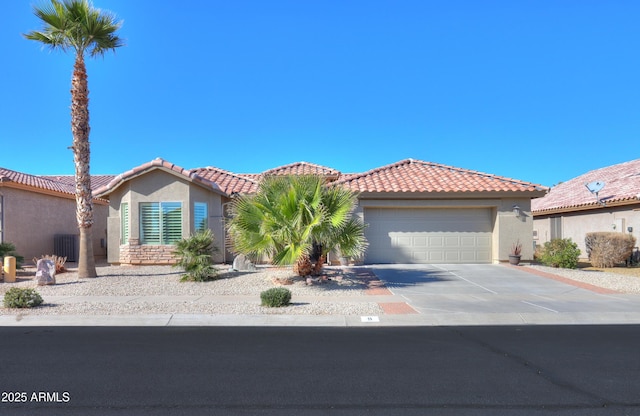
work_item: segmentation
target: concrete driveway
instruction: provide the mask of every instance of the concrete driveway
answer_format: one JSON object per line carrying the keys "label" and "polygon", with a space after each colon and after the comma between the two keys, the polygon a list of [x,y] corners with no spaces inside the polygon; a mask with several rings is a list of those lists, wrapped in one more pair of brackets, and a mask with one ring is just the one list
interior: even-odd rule
{"label": "concrete driveway", "polygon": [[589,289],[543,277],[512,267],[490,264],[436,264],[430,265],[376,265],[368,266],[393,294],[405,300],[417,313],[407,319],[407,323],[443,325],[478,324],[484,325],[529,323],[534,324],[613,324],[640,323],[640,295],[598,293]]}

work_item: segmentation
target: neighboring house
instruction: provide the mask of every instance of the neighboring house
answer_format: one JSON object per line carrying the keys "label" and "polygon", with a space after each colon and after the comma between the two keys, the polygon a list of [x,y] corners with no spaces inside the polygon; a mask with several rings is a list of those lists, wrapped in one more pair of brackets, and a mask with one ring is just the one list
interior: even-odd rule
{"label": "neighboring house", "polygon": [[[232,257],[224,242],[224,214],[226,206],[236,194],[255,193],[264,175],[314,174],[325,176],[328,186],[344,186],[360,194],[356,212],[368,225],[366,235],[370,245],[363,261],[367,263],[486,263],[506,261],[511,247],[516,241],[529,242],[532,234],[531,199],[545,195],[547,189],[531,183],[455,167],[409,159],[362,173],[343,174],[337,170],[305,162],[293,163],[260,173],[238,174],[212,167],[186,170],[161,159],[157,159],[116,177],[109,183],[95,190],[94,195],[109,199],[108,238],[108,261],[112,263],[133,264],[173,263],[172,253],[174,242],[204,227],[212,230],[221,249],[215,261],[230,261]],[[527,260],[533,257],[533,246],[524,243],[522,257]]]}
{"label": "neighboring house", "polygon": [[[637,240],[640,236],[640,159],[627,162],[591,171],[568,181],[552,187],[545,197],[532,200],[532,210],[534,217],[533,238],[538,246],[556,238],[571,238],[581,249],[581,258],[586,259],[587,255],[584,241],[587,233],[601,231],[612,231],[632,234]],[[597,195],[588,189],[587,184],[598,182],[604,185]]]}
{"label": "neighboring house", "polygon": [[[25,258],[25,263],[29,263],[32,258],[48,254],[55,254],[68,257],[69,262],[77,261],[79,232],[76,219],[75,189],[73,176],[36,176],[0,168],[0,242],[7,242],[15,245],[17,253]],[[95,258],[106,259],[106,222],[108,208],[106,200],[94,199],[94,221],[93,233]],[[113,176],[93,176],[92,180],[93,186],[99,186],[106,181],[110,180]]]}

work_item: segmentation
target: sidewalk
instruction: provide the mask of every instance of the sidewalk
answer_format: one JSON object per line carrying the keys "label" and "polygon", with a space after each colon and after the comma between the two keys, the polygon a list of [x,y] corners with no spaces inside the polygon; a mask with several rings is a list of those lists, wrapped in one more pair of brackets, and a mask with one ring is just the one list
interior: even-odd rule
{"label": "sidewalk", "polygon": [[[383,313],[372,316],[342,315],[333,314],[317,315],[287,314],[286,308],[263,314],[198,314],[180,313],[71,315],[67,314],[49,315],[31,314],[27,311],[10,315],[0,315],[0,326],[229,326],[306,326],[353,327],[389,326],[549,325],[640,324],[640,308],[636,308],[638,295],[615,295],[590,287],[603,301],[601,309],[596,302],[594,308],[557,310],[540,308],[532,312],[515,311],[489,307],[481,311],[462,308],[457,311],[419,308],[405,294],[393,293],[370,271],[372,277],[370,287],[361,295],[337,296],[294,296],[292,304],[312,304],[325,302],[338,303],[377,303]],[[256,303],[256,296],[231,295],[173,296],[151,295],[147,296],[48,296],[46,302],[52,304],[93,303],[118,303],[132,305],[138,303],[239,304]],[[453,287],[450,292],[430,294],[432,301],[462,302],[462,296]],[[477,295],[472,296],[489,305],[494,305],[514,294],[503,293],[495,296],[489,295],[488,301]],[[620,309],[607,307],[611,302],[624,303],[629,306]],[[562,279],[562,283],[571,289],[571,285],[580,288],[580,283]],[[567,304],[575,301],[569,289],[564,297]],[[538,275],[541,279],[559,280],[557,276]]]}

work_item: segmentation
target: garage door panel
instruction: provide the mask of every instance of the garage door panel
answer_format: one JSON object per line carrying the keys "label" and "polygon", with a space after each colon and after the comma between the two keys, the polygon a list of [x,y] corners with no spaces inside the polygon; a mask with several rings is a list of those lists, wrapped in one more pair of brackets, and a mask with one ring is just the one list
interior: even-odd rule
{"label": "garage door panel", "polygon": [[427,254],[427,258],[429,263],[440,263],[444,262],[444,252],[434,251],[432,252],[428,252]]}
{"label": "garage door panel", "polygon": [[462,247],[469,248],[473,248],[477,246],[479,241],[479,237],[463,236],[461,237],[460,238],[460,246]]}
{"label": "garage door panel", "polygon": [[414,237],[412,241],[414,247],[427,247],[428,245],[428,240],[426,237],[422,237],[418,236],[419,237]]}
{"label": "garage door panel", "polygon": [[369,263],[470,263],[491,261],[491,244],[492,222],[490,209],[409,209],[365,208],[365,222],[369,224],[366,235],[369,243],[365,261]]}
{"label": "garage door panel", "polygon": [[444,238],[444,246],[447,247],[452,247],[456,248],[460,246],[461,246],[461,241],[460,237],[456,236],[447,236],[445,237]]}
{"label": "garage door panel", "polygon": [[445,246],[444,242],[444,238],[440,236],[435,236],[433,237],[429,237],[428,239],[429,243],[429,247],[436,248],[442,248]]}

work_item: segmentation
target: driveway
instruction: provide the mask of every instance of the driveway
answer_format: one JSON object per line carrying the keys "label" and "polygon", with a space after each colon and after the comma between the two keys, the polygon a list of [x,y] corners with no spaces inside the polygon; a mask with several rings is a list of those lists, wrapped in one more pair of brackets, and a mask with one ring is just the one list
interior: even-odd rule
{"label": "driveway", "polygon": [[502,265],[458,264],[428,265],[374,265],[368,266],[393,294],[405,300],[417,313],[410,320],[438,325],[457,324],[515,324],[520,323],[555,324],[640,323],[640,295],[598,293],[589,289],[539,276],[517,268]]}

